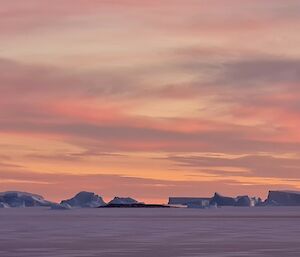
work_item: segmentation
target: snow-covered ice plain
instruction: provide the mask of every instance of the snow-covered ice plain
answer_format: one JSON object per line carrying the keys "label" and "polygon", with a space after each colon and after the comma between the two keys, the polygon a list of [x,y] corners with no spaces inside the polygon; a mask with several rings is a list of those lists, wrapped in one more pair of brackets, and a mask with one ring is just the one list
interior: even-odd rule
{"label": "snow-covered ice plain", "polygon": [[41,257],[45,256],[70,257],[111,256],[146,257],[193,257],[197,256],[214,257],[239,257],[248,256],[293,257],[300,256],[300,207],[268,207],[246,208],[194,209],[93,209],[51,210],[41,207],[42,208],[0,209],[0,257]]}

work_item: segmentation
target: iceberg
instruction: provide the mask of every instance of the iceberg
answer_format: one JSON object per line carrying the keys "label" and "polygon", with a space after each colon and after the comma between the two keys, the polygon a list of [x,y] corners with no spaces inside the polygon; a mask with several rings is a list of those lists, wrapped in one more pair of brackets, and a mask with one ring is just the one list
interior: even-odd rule
{"label": "iceberg", "polygon": [[8,208],[10,207],[6,204],[2,202],[0,202],[0,209],[3,208]]}
{"label": "iceberg", "polygon": [[54,210],[70,210],[71,208],[71,206],[70,205],[66,203],[61,203],[63,204],[55,204],[51,205],[51,209]]}
{"label": "iceberg", "polygon": [[246,196],[238,196],[236,199],[236,201],[235,206],[242,207],[249,207],[253,206],[253,202],[251,198],[249,196],[245,195]]}
{"label": "iceberg", "polygon": [[99,208],[172,208],[171,206],[160,204],[149,204],[141,203],[123,204],[110,204],[110,203],[104,206],[100,206]]}
{"label": "iceberg", "polygon": [[300,192],[294,191],[269,191],[268,197],[265,202],[266,205],[281,206],[300,206]]}
{"label": "iceberg", "polygon": [[209,200],[203,200],[199,201],[191,202],[187,203],[187,208],[200,209],[204,209],[210,207]]}
{"label": "iceberg", "polygon": [[9,192],[4,192],[0,193],[0,200],[1,206],[8,207],[20,208],[25,207],[43,207],[41,206],[47,207],[51,206],[53,203],[44,199],[42,196],[35,194],[25,192],[11,191],[7,191]]}
{"label": "iceberg", "polygon": [[141,203],[136,200],[132,198],[128,197],[116,197],[107,204],[111,205],[115,204],[118,205],[125,205],[136,204]]}
{"label": "iceberg", "polygon": [[106,204],[101,197],[92,192],[88,192],[82,191],[74,196],[73,198],[61,201],[60,205],[64,205],[66,204],[70,206],[70,207],[81,208],[96,208],[102,206]]}
{"label": "iceberg", "polygon": [[212,197],[210,201],[210,205],[225,206],[235,206],[236,204],[236,199],[231,197],[226,197],[221,195],[217,193],[215,193],[213,197]]}
{"label": "iceberg", "polygon": [[247,195],[235,197],[229,197],[223,196],[217,193],[215,193],[213,197],[209,198],[201,197],[169,197],[169,201],[168,204],[174,206],[179,205],[186,206],[189,208],[204,208],[216,206],[228,206],[245,207],[256,206],[262,203],[260,198],[251,198]]}
{"label": "iceberg", "polygon": [[211,198],[191,197],[169,197],[168,205],[181,205],[185,206],[200,205],[209,205],[209,200],[210,202]]}

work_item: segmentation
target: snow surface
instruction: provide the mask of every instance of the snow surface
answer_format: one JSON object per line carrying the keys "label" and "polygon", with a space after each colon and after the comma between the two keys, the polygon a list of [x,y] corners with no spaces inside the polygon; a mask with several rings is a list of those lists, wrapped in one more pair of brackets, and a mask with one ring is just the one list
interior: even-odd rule
{"label": "snow surface", "polygon": [[0,256],[7,257],[50,257],[54,256],[65,257],[108,257],[115,256],[138,257],[261,257],[294,257],[299,256],[300,248],[300,207],[273,207],[239,208],[229,207],[200,210],[182,208],[176,209],[73,209],[68,211],[50,210],[41,206],[40,208],[6,209],[0,209]]}

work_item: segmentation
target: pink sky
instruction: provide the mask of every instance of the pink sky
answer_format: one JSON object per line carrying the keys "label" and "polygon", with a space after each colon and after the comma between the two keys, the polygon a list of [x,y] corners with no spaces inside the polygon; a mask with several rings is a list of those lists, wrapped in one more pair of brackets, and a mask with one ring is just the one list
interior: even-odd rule
{"label": "pink sky", "polygon": [[226,1],[208,0],[155,0],[151,1],[123,0],[44,0],[10,1],[0,0],[0,190],[20,190],[39,193],[57,201],[83,190],[94,191],[108,200],[114,196],[131,196],[145,201],[162,202],[169,196],[208,196],[217,191],[228,195],[245,194],[265,196],[269,189],[287,189],[298,190],[300,186],[300,42],[300,2],[295,0],[230,0]]}

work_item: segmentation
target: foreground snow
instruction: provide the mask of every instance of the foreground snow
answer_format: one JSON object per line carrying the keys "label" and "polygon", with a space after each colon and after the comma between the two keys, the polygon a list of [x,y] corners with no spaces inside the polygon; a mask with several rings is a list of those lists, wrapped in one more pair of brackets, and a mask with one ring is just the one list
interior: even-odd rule
{"label": "foreground snow", "polygon": [[264,256],[271,257],[294,257],[299,255],[300,249],[299,239],[300,229],[300,207],[278,207],[244,208],[225,207],[227,208],[201,210],[185,209],[74,209],[65,212],[53,210],[48,208],[0,209],[0,256],[11,257],[42,257],[46,256],[75,257],[123,256],[130,257],[188,257],[234,257],[239,256],[260,257]]}

